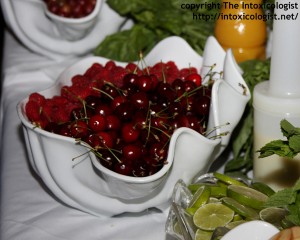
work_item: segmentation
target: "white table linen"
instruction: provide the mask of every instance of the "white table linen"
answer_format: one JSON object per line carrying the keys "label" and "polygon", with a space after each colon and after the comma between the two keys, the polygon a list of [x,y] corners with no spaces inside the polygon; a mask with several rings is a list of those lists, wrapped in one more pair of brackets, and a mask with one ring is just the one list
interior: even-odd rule
{"label": "white table linen", "polygon": [[32,92],[38,91],[52,85],[55,79],[65,66],[70,65],[77,58],[69,58],[65,60],[54,61],[26,49],[6,31],[5,40],[5,47],[2,83],[2,91],[0,119],[0,130],[1,136],[0,140],[1,180],[1,219],[0,240],[7,240],[97,240],[133,240],[137,239],[150,240],[157,240],[170,239],[164,232],[164,227],[168,212],[163,213],[153,209],[137,214],[124,214],[110,218],[100,218],[69,207],[55,198],[32,169],[29,164],[21,127],[21,123],[17,115],[16,106],[19,101]]}

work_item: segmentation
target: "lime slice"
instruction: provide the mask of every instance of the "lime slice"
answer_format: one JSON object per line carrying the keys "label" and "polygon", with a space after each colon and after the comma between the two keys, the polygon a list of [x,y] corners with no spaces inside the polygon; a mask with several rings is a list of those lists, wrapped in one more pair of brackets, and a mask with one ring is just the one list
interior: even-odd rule
{"label": "lime slice", "polygon": [[271,188],[271,187],[264,183],[260,182],[256,182],[252,183],[250,187],[251,187],[261,192],[270,197],[271,196],[276,192]]}
{"label": "lime slice", "polygon": [[219,198],[227,196],[227,185],[225,186],[209,186],[210,190],[210,194],[212,197]]}
{"label": "lime slice", "polygon": [[181,230],[178,222],[177,221],[174,225],[173,229],[176,234],[181,235],[182,235],[182,231]]}
{"label": "lime slice", "polygon": [[268,222],[274,225],[279,228],[280,226],[281,228],[282,221],[288,213],[289,212],[285,209],[276,207],[269,207],[260,211],[259,214],[261,220]]}
{"label": "lime slice", "polygon": [[211,240],[212,232],[210,231],[206,231],[199,229],[198,228],[195,234],[195,238],[193,239],[198,240]]}
{"label": "lime slice", "polygon": [[248,221],[244,220],[240,220],[236,221],[233,221],[229,223],[224,227],[226,227],[231,230],[232,229],[239,225],[243,223],[246,223]]}
{"label": "lime slice", "polygon": [[193,196],[193,197],[188,207],[189,208],[198,208],[203,205],[209,200],[210,194],[210,188],[204,185],[200,187]]}
{"label": "lime slice", "polygon": [[230,208],[238,214],[243,217],[247,219],[248,220],[255,220],[259,219],[259,215],[257,211],[252,208],[245,206],[241,204],[235,200],[229,197],[225,197],[223,198],[222,199],[222,203]]}
{"label": "lime slice", "polygon": [[243,186],[233,185],[229,185],[227,189],[227,196],[232,198],[239,202],[240,204],[256,209],[261,210],[263,207],[264,203],[268,200],[268,196],[252,188]]}
{"label": "lime slice", "polygon": [[197,210],[199,208],[195,207],[189,207],[184,210],[190,215],[193,216]]}
{"label": "lime slice", "polygon": [[214,186],[217,184],[207,183],[193,183],[195,184],[190,184],[189,183],[188,188],[192,193],[193,194],[195,194],[198,189],[203,186]]}
{"label": "lime slice", "polygon": [[220,181],[226,183],[228,185],[232,185],[247,186],[246,184],[240,181],[229,176],[218,172],[214,172],[213,174],[215,178],[216,178]]}
{"label": "lime slice", "polygon": [[232,221],[234,215],[234,211],[226,206],[220,203],[208,203],[199,208],[195,213],[193,217],[194,224],[199,228],[203,230],[209,231],[213,231],[216,227],[223,226],[227,224],[231,221]]}
{"label": "lime slice", "polygon": [[214,197],[210,197],[208,201],[208,203],[221,203],[220,199]]}
{"label": "lime slice", "polygon": [[238,221],[243,220],[242,216],[238,214],[235,214],[232,221]]}

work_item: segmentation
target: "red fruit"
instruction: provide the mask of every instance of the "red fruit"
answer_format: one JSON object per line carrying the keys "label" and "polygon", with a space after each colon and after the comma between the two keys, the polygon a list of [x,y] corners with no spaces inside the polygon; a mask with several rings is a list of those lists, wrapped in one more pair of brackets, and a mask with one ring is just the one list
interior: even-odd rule
{"label": "red fruit", "polygon": [[128,144],[130,145],[125,145],[122,150],[123,157],[127,160],[125,161],[135,161],[139,160],[142,155],[142,151],[141,151],[140,147],[137,146],[132,144]]}
{"label": "red fruit", "polygon": [[123,125],[121,132],[122,139],[126,142],[129,143],[135,142],[139,137],[140,133],[140,130],[131,123],[127,123]]}
{"label": "red fruit", "polygon": [[38,102],[34,101],[30,101],[26,104],[25,109],[25,111],[28,118],[31,122],[34,122],[40,120],[41,116],[40,118],[41,109],[40,104],[39,106]]}
{"label": "red fruit", "polygon": [[88,125],[92,131],[96,132],[103,131],[106,129],[107,121],[106,122],[106,117],[102,115],[96,114],[98,115],[95,115],[91,116],[89,120]]}
{"label": "red fruit", "polygon": [[119,130],[121,127],[121,122],[119,118],[117,116],[113,115],[110,115],[106,117],[106,129],[111,130]]}
{"label": "red fruit", "polygon": [[113,168],[115,172],[120,174],[128,176],[132,176],[132,165],[130,163],[126,162],[127,163],[122,162],[120,163],[116,163]]}
{"label": "red fruit", "polygon": [[79,120],[80,121],[75,121],[75,122],[71,124],[70,128],[70,132],[73,137],[78,138],[82,138],[86,136],[88,132],[88,126],[86,122]]}
{"label": "red fruit", "polygon": [[153,89],[152,82],[153,81],[152,78],[148,75],[142,75],[138,77],[137,84],[139,90],[144,92],[148,92],[152,90]]}
{"label": "red fruit", "polygon": [[190,81],[194,82],[197,87],[200,86],[201,86],[202,82],[202,80],[201,76],[197,73],[193,73],[189,74],[186,78],[185,77],[186,81]]}
{"label": "red fruit", "polygon": [[45,102],[46,100],[44,96],[38,93],[32,93],[31,95],[30,93],[29,100],[30,101],[32,101],[38,103],[41,107]]}
{"label": "red fruit", "polygon": [[100,140],[102,146],[109,149],[113,148],[114,145],[113,138],[109,133],[102,131],[103,132],[98,132],[97,134]]}

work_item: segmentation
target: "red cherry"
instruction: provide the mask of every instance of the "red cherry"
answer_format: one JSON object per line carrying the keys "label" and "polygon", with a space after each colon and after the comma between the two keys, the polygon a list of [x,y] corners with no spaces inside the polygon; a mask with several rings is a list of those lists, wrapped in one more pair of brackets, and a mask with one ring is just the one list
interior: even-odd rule
{"label": "red cherry", "polygon": [[119,118],[116,116],[114,115],[110,115],[106,117],[106,129],[111,130],[119,130],[121,126],[121,122]]}
{"label": "red cherry", "polygon": [[148,75],[143,75],[139,76],[139,77],[137,81],[137,84],[140,91],[147,92],[148,92],[153,89],[152,82],[153,82],[152,78]]}
{"label": "red cherry", "polygon": [[130,143],[134,142],[138,139],[140,134],[140,130],[131,123],[128,123],[124,124],[121,131],[122,131],[122,137],[125,142]]}
{"label": "red cherry", "polygon": [[103,132],[98,132],[97,134],[101,142],[102,146],[109,149],[113,148],[114,144],[113,138],[109,133],[102,131]]}
{"label": "red cherry", "polygon": [[142,155],[142,153],[141,148],[136,145],[130,144],[129,145],[125,145],[122,150],[123,156],[126,160],[127,161],[137,161]]}
{"label": "red cherry", "polygon": [[78,138],[82,138],[86,136],[88,132],[88,126],[86,122],[81,120],[80,120],[73,122],[70,127],[70,132],[73,137]]}
{"label": "red cherry", "polygon": [[95,132],[104,131],[106,129],[107,123],[106,117],[102,115],[97,115],[99,114],[92,116],[89,120],[89,126],[91,130]]}
{"label": "red cherry", "polygon": [[187,82],[188,81],[191,81],[195,83],[198,88],[199,85],[200,87],[202,83],[202,79],[201,76],[197,73],[192,73],[190,74],[186,77]]}

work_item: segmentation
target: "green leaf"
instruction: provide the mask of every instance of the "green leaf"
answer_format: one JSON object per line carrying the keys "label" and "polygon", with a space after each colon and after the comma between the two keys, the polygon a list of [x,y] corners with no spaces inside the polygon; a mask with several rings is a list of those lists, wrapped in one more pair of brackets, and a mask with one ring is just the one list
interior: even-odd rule
{"label": "green leaf", "polygon": [[288,139],[290,148],[295,152],[298,153],[300,152],[300,135],[294,135],[292,136]]}
{"label": "green leaf", "polygon": [[286,119],[282,119],[284,120],[281,120],[280,124],[281,130],[284,136],[288,138],[293,135],[295,134],[296,130],[294,126],[288,121]]}
{"label": "green leaf", "polygon": [[291,204],[295,202],[297,193],[291,188],[286,188],[288,189],[284,189],[275,193],[274,195],[270,196],[266,203],[263,205],[266,207],[284,207]]}
{"label": "green leaf", "polygon": [[289,145],[287,141],[279,140],[274,140],[268,143],[259,150],[256,152],[259,152],[260,153],[259,158],[264,158],[272,155],[275,154],[282,157],[286,157],[291,158],[295,156],[296,155],[293,150],[289,147]]}
{"label": "green leaf", "polygon": [[138,60],[139,52],[141,51],[145,54],[149,52],[151,48],[152,48],[156,38],[154,32],[146,28],[141,25],[134,25],[132,29],[123,31],[116,34],[111,35],[105,38],[95,50],[94,54],[100,56],[108,58],[113,60],[122,61],[128,62]]}
{"label": "green leaf", "polygon": [[139,12],[152,5],[150,4],[156,1],[148,0],[107,0],[107,4],[114,10],[121,15],[126,15],[130,14],[134,12]]}

